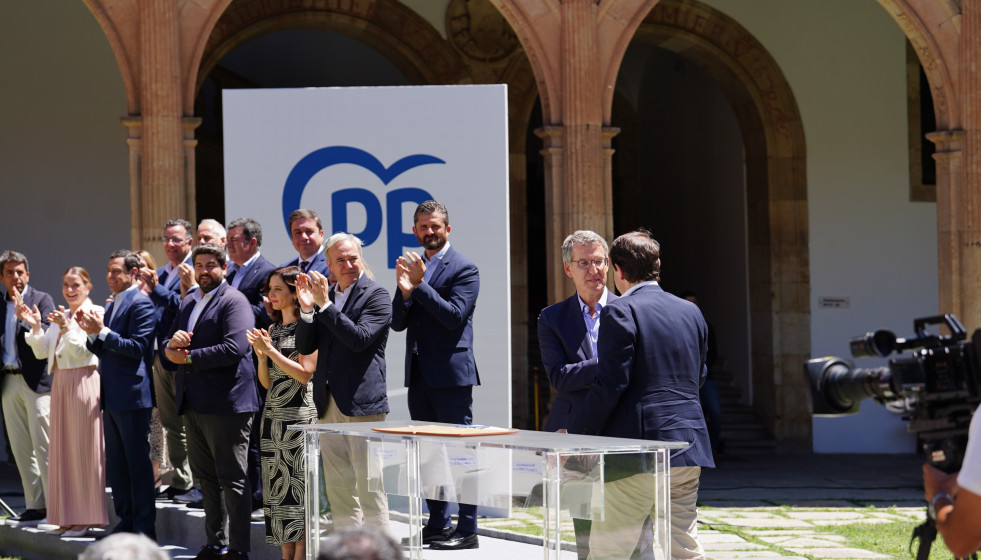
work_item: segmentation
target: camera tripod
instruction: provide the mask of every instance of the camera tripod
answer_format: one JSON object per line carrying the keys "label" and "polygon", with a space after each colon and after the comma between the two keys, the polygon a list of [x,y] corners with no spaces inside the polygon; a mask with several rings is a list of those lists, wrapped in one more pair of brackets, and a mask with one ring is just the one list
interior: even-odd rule
{"label": "camera tripod", "polygon": [[[918,560],[928,560],[931,547],[937,536],[937,530],[935,520],[927,516],[925,521],[914,529],[911,538],[910,549],[914,540],[919,539],[919,543],[916,558]],[[978,560],[977,551],[970,556],[973,560]]]}

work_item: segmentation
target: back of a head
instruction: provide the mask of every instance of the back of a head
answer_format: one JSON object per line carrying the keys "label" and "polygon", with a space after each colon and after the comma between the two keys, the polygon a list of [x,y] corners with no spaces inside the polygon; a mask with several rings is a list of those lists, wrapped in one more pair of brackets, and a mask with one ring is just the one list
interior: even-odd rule
{"label": "back of a head", "polygon": [[336,533],[325,542],[321,549],[317,560],[404,560],[404,556],[400,545],[384,532],[376,528],[362,526],[343,530]]}
{"label": "back of a head", "polygon": [[609,255],[611,266],[615,266],[623,271],[625,279],[634,283],[652,280],[659,280],[660,274],[660,245],[647,230],[641,229],[617,237],[611,245]]}
{"label": "back of a head", "polygon": [[143,534],[125,533],[115,533],[95,542],[78,556],[78,560],[169,560],[170,556],[153,541]]}

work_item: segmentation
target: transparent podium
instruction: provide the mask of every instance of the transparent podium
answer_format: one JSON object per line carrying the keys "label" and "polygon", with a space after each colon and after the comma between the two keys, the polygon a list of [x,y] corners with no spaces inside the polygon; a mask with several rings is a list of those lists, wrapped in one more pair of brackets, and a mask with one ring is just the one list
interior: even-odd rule
{"label": "transparent podium", "polygon": [[[669,452],[686,448],[686,443],[626,439],[532,431],[522,431],[501,435],[457,436],[378,432],[374,428],[391,429],[452,425],[391,420],[387,422],[296,425],[289,429],[305,431],[306,488],[306,558],[315,559],[319,553],[322,484],[337,492],[365,495],[365,491],[407,497],[409,536],[408,558],[423,559],[421,530],[425,517],[422,507],[425,498],[478,505],[504,517],[520,505],[532,504],[534,512],[540,512],[545,559],[559,559],[563,550],[576,550],[569,533],[569,518],[592,520],[589,545],[593,558],[629,558],[635,546],[644,550],[643,557],[670,559]],[[324,474],[322,456],[336,466],[339,456],[347,457],[348,476],[339,475],[334,465]],[[606,504],[606,495],[615,487],[617,498]],[[575,553],[566,552],[564,558],[575,558]]]}

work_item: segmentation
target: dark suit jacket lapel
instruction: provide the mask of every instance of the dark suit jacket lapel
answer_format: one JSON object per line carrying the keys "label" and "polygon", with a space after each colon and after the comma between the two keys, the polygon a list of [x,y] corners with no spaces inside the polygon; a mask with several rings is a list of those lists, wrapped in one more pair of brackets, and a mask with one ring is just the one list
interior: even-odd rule
{"label": "dark suit jacket lapel", "polygon": [[441,274],[449,264],[453,258],[454,248],[451,245],[442,259],[436,259],[435,264],[430,260],[431,265],[435,267],[435,269],[429,279],[428,282],[430,286],[434,287],[439,285],[438,281]]}
{"label": "dark suit jacket lapel", "polygon": [[[225,291],[230,285],[226,282],[215,289],[213,295],[205,305],[198,317],[198,322],[209,313],[209,310],[216,305],[219,298],[223,295]],[[196,303],[189,306],[192,310]]]}
{"label": "dark suit jacket lapel", "polygon": [[565,320],[573,332],[576,340],[580,340],[580,349],[584,357],[589,358],[594,357],[578,294],[575,294],[567,300]]}
{"label": "dark suit jacket lapel", "polygon": [[347,316],[347,312],[355,308],[355,301],[360,298],[364,291],[367,277],[366,275],[362,274],[354,284],[349,287],[350,292],[341,311],[343,313]]}

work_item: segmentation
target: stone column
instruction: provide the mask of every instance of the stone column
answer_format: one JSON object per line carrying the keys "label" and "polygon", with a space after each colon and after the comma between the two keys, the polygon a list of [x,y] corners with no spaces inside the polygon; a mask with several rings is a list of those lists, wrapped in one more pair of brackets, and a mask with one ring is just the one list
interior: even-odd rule
{"label": "stone column", "polygon": [[566,235],[577,229],[590,229],[608,238],[612,235],[612,195],[609,140],[615,132],[604,129],[602,97],[597,76],[603,75],[598,67],[597,6],[590,0],[568,0],[560,4],[560,50],[561,100],[553,114],[545,115],[547,125],[536,133],[543,139],[546,174],[546,218],[549,224],[546,238],[549,273],[548,284],[549,302],[556,302],[570,294],[574,284],[563,274],[559,245]]}
{"label": "stone column", "polygon": [[959,273],[955,309],[961,321],[970,332],[981,326],[981,275],[981,184],[981,68],[981,5],[977,2],[962,2],[960,48],[960,96],[963,119],[963,153],[961,167],[961,182],[956,191],[953,221],[956,225],[958,260],[955,270]]}
{"label": "stone column", "polygon": [[131,231],[129,248],[140,248],[142,241],[141,235],[142,227],[142,213],[141,160],[142,140],[141,136],[142,128],[141,119],[137,116],[127,116],[120,119],[121,124],[127,129],[127,138],[126,142],[129,149],[129,158],[130,208],[130,215]]}
{"label": "stone column", "polygon": [[956,198],[961,189],[962,179],[961,171],[963,131],[940,131],[927,134],[926,138],[934,143],[936,148],[933,156],[936,162],[937,172],[936,197],[937,201],[938,261],[939,313],[954,313],[966,325],[967,316],[963,314],[961,292],[960,257],[958,237],[958,203]]}
{"label": "stone column", "polygon": [[[141,0],[140,5],[140,45],[142,136],[141,192],[139,198],[139,240],[135,247],[149,250],[161,262],[166,262],[160,237],[162,225],[170,218],[188,217],[188,211],[195,201],[188,199],[186,188],[185,143],[181,88],[179,14],[177,0]],[[134,227],[137,222],[134,215]]]}

